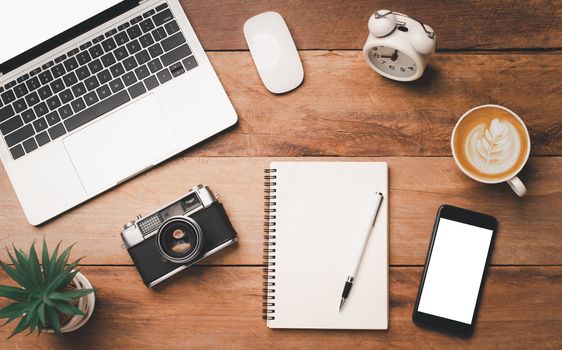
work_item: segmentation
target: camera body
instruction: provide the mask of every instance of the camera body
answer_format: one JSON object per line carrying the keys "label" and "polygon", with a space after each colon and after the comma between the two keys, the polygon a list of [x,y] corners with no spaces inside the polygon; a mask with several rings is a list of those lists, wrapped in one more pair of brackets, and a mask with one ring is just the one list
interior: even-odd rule
{"label": "camera body", "polygon": [[143,218],[139,216],[136,221],[132,221],[126,224],[121,234],[124,244],[140,274],[143,281],[148,287],[152,287],[184,269],[236,242],[236,233],[230,222],[222,205],[208,187],[202,185],[198,185],[182,198],[167,205]]}

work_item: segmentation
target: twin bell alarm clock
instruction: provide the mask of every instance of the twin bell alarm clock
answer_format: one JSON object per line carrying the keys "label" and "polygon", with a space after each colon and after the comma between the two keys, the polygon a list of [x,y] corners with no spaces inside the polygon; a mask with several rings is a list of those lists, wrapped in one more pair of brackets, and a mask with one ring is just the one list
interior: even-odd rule
{"label": "twin bell alarm clock", "polygon": [[371,15],[368,23],[369,35],[363,49],[363,56],[371,68],[380,74],[388,78],[399,81],[413,81],[422,76],[431,54],[436,50],[436,35],[432,28],[418,20],[401,13],[387,10],[380,10]]}

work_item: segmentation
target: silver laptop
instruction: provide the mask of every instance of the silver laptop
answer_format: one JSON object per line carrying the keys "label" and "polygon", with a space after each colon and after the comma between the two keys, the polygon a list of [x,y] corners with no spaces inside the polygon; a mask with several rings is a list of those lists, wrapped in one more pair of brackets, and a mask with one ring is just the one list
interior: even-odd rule
{"label": "silver laptop", "polygon": [[98,0],[94,1],[54,0],[33,2],[10,0],[3,3],[0,18],[0,157],[29,222],[37,225],[118,184],[237,123],[237,116],[178,0]]}

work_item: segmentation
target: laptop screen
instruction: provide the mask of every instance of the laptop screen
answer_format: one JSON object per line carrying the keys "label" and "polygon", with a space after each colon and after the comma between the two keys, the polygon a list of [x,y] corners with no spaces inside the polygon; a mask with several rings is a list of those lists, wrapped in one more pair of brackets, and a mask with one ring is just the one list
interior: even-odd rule
{"label": "laptop screen", "polygon": [[121,2],[123,0],[101,0],[89,1],[67,0],[44,0],[38,1],[12,0],[3,2],[0,14],[0,63],[5,62],[42,43],[47,40]]}

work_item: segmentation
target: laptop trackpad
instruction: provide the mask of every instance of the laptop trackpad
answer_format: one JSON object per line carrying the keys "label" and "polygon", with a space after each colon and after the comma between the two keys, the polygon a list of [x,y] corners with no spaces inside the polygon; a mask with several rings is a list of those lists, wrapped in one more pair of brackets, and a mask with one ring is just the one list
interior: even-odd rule
{"label": "laptop trackpad", "polygon": [[64,144],[78,174],[86,190],[90,194],[95,193],[114,185],[126,178],[158,162],[178,149],[178,144],[172,131],[154,95],[150,95],[100,120],[72,135],[64,139]]}

